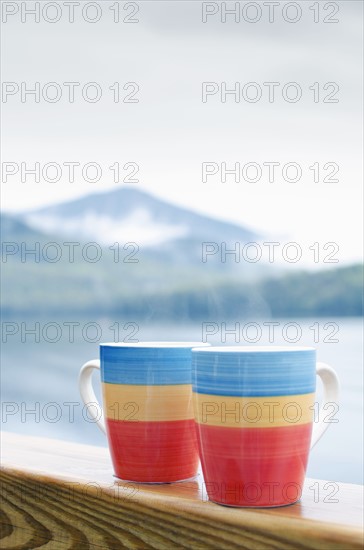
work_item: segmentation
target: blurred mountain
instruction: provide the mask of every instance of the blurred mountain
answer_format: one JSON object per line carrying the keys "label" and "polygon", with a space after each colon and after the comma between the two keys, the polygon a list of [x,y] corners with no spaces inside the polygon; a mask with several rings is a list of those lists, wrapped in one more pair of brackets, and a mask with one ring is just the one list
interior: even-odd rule
{"label": "blurred mountain", "polygon": [[[226,243],[226,248],[234,248],[236,242],[242,244],[256,235],[242,227],[202,216],[159,200],[147,194],[131,189],[122,189],[117,191],[94,195],[59,205],[15,216],[4,214],[2,218],[2,279],[3,295],[2,306],[5,313],[16,311],[36,312],[43,314],[73,311],[107,312],[122,309],[133,311],[134,299],[144,296],[153,298],[137,308],[151,314],[164,308],[164,296],[189,293],[191,289],[210,289],[214,295],[214,288],[227,279],[242,282],[248,278],[256,278],[267,269],[263,264],[248,266],[233,261],[222,262],[218,253],[206,262],[202,262],[202,242]],[[154,303],[157,295],[161,297],[159,307]]]}
{"label": "blurred mountain", "polygon": [[156,248],[168,243],[215,241],[220,242],[248,242],[259,237],[247,228],[227,222],[217,220],[168,203],[140,190],[130,187],[123,187],[116,190],[104,193],[92,194],[82,198],[61,204],[32,211],[26,214],[23,219],[31,226],[47,233],[55,233],[72,237],[76,235],[85,240],[92,239],[103,245],[109,245],[116,241],[136,241],[140,246]]}
{"label": "blurred mountain", "polygon": [[253,263],[229,261],[222,262],[220,253],[210,257],[207,262],[202,262],[202,242],[216,243],[218,249],[225,243],[227,249],[233,249],[235,245],[260,240],[259,236],[243,227],[206,217],[172,205],[134,189],[123,188],[116,191],[91,195],[77,200],[15,216],[4,214],[2,218],[2,308],[5,315],[21,314],[28,315],[108,315],[149,320],[169,319],[175,321],[242,318],[268,318],[272,316],[361,315],[363,272],[360,265],[328,269],[314,273],[284,270],[263,262]]}
{"label": "blurred mountain", "polygon": [[22,240],[36,239],[40,239],[45,238],[45,235],[41,232],[32,228],[28,224],[21,221],[17,218],[6,214],[1,214],[1,238],[2,242],[18,242]]}
{"label": "blurred mountain", "polygon": [[230,255],[228,262],[221,262],[220,244],[224,242],[227,250],[233,250],[237,242],[242,246],[248,242],[259,240],[259,236],[248,228],[227,222],[214,219],[171,204],[132,187],[123,187],[114,191],[92,194],[82,198],[24,213],[16,216],[19,223],[25,224],[34,232],[49,236],[54,235],[59,239],[84,242],[94,241],[103,247],[108,247],[118,242],[121,247],[130,243],[136,243],[144,259],[149,258],[153,261],[158,261],[169,265],[189,266],[199,268],[202,260],[202,243],[216,243],[216,254],[212,254],[208,257],[209,265],[221,272],[235,270],[250,278],[256,276],[266,268],[261,265],[250,265],[248,269],[244,269],[243,262],[234,262]]}

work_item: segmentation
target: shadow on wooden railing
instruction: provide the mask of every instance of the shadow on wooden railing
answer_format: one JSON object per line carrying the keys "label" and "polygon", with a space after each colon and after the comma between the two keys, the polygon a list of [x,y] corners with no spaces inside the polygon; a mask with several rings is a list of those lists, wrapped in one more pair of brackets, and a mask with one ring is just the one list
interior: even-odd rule
{"label": "shadow on wooden railing", "polygon": [[246,549],[269,550],[299,549],[346,550],[363,548],[362,513],[362,486],[307,479],[301,502],[288,507],[272,509],[240,509],[223,507],[207,501],[203,491],[201,476],[195,481],[163,485],[148,485],[121,482],[114,478],[107,449],[27,436],[5,433],[2,437],[2,497],[0,547],[9,550],[29,550],[34,548],[82,550],[86,549],[151,548],[170,550],[176,548]]}

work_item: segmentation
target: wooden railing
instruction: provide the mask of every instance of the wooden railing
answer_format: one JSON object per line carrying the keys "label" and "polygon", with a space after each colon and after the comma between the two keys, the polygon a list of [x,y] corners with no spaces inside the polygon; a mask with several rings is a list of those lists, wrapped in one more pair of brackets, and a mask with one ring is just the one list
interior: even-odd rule
{"label": "wooden railing", "polygon": [[38,548],[53,550],[116,549],[122,548],[139,549],[147,548],[166,549],[243,549],[270,550],[301,549],[346,550],[363,548],[362,511],[362,486],[313,480],[307,480],[301,501],[291,506],[273,509],[241,509],[224,507],[209,502],[204,494],[201,476],[195,481],[163,485],[150,485],[120,482],[114,478],[107,449],[59,441],[5,433],[2,437],[2,467],[1,472],[2,490],[0,547],[9,550],[27,550]]}

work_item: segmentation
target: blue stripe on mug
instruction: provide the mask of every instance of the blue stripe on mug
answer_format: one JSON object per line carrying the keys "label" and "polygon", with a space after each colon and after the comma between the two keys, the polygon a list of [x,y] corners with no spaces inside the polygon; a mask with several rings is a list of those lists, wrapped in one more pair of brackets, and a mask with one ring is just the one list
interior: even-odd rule
{"label": "blue stripe on mug", "polygon": [[197,342],[141,342],[133,344],[100,344],[101,374],[102,382],[114,384],[141,385],[164,385],[191,384],[191,349],[200,346],[208,346],[209,344]]}
{"label": "blue stripe on mug", "polygon": [[227,347],[201,349],[192,351],[192,383],[194,392],[213,395],[240,396],[270,396],[304,394],[315,392],[316,386],[316,351],[311,348],[302,348],[258,347]]}

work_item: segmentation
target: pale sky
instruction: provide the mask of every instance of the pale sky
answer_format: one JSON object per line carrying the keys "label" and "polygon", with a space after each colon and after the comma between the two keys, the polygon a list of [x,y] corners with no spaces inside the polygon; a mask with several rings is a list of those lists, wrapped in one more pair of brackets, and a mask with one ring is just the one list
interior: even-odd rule
{"label": "pale sky", "polygon": [[[118,187],[108,166],[133,162],[139,165],[138,182],[133,185],[163,199],[212,216],[236,222],[275,237],[302,242],[338,242],[342,262],[361,258],[362,210],[362,64],[361,1],[336,2],[340,11],[334,16],[322,11],[319,24],[313,22],[312,1],[300,2],[302,17],[296,24],[285,22],[279,6],[274,23],[269,23],[267,12],[262,10],[262,19],[255,23],[230,19],[221,24],[220,13],[201,23],[201,2],[150,2],[138,2],[137,24],[113,23],[112,2],[101,2],[102,17],[96,24],[87,23],[76,10],[74,23],[69,23],[65,6],[59,2],[62,18],[56,23],[22,21],[20,13],[10,16],[3,26],[2,78],[4,82],[32,88],[38,81],[41,92],[49,82],[57,82],[63,95],[54,103],[45,101],[41,94],[39,104],[29,95],[23,103],[19,92],[9,96],[3,105],[2,162],[24,163],[29,169],[38,161],[41,167],[54,161],[62,167],[62,178],[56,184],[43,179],[37,184],[30,175],[21,183],[20,171],[2,183],[2,209],[13,212],[27,210]],[[223,182],[218,174],[202,181],[203,162],[241,166],[254,162],[262,169],[261,181],[236,183],[231,175]],[[228,95],[224,104],[221,100],[222,81],[230,89],[254,81],[262,92],[261,100],[254,103]],[[78,167],[74,183],[69,182],[66,162],[99,163],[103,175],[98,183],[85,182]],[[119,81],[121,95],[133,92],[133,85],[123,90],[125,82],[138,83],[137,103],[114,103],[112,85]],[[295,183],[282,181],[281,166],[292,161],[302,168],[302,179]],[[99,102],[91,103],[84,100],[80,91],[87,82],[96,82],[103,93]],[[295,104],[282,99],[282,90],[287,82],[296,82],[303,95]],[[314,171],[308,168],[317,162],[321,180],[338,164],[337,182],[313,182]],[[218,92],[202,102],[202,82],[215,82]],[[79,82],[73,104],[67,100],[68,89],[63,82]],[[274,183],[268,181],[268,168],[262,163],[279,162]],[[274,103],[269,102],[266,82],[276,82]],[[339,23],[322,23],[323,17],[339,18]],[[339,103],[323,103],[330,92]],[[119,8],[122,19],[131,11]],[[318,88],[320,96],[317,103],[313,100]]]}

